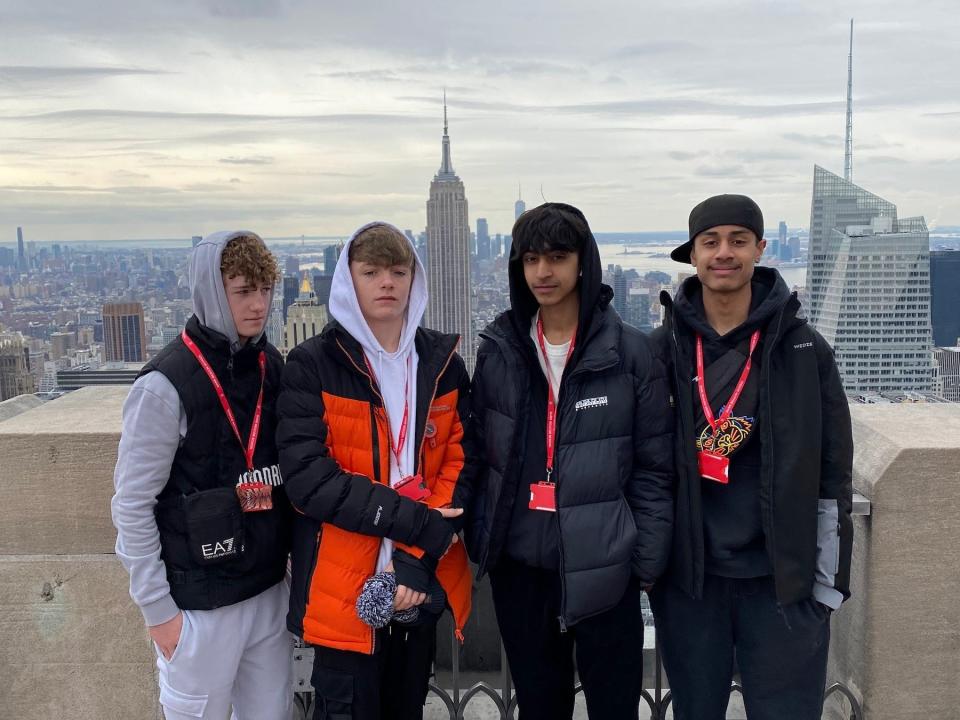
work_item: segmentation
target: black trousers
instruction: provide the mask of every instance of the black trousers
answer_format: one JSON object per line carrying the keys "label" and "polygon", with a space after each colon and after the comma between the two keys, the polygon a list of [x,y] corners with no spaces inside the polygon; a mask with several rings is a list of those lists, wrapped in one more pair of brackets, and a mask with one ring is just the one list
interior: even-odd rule
{"label": "black trousers", "polygon": [[830,631],[828,610],[812,599],[778,608],[772,578],[735,579],[706,575],[703,600],[695,600],[666,581],[653,589],[650,599],[655,618],[659,646],[670,685],[674,720],[724,720],[728,702],[735,661],[740,673],[745,707],[749,720],[819,720],[822,714]]}
{"label": "black trousers", "polygon": [[436,620],[409,628],[395,622],[376,632],[376,652],[371,655],[316,646],[312,679],[315,695],[314,720],[421,720],[436,648]]}
{"label": "black trousers", "polygon": [[[585,698],[589,717],[598,720],[637,720],[642,690],[642,654],[644,630],[641,609],[641,589],[638,581],[632,580],[619,604],[607,612],[584,620],[562,633],[559,626],[561,584],[558,572],[534,568],[503,558],[490,573],[495,610],[518,699],[518,720],[562,720],[571,718],[574,710],[574,656]],[[603,593],[605,588],[597,587],[597,593]]]}

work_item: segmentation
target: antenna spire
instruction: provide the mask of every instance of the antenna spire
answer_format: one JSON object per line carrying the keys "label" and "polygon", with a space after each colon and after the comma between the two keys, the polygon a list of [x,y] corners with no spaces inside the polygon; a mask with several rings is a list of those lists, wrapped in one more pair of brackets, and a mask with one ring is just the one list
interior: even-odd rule
{"label": "antenna spire", "polygon": [[850,21],[850,41],[848,59],[848,72],[847,93],[846,116],[845,150],[844,171],[844,179],[849,182],[852,182],[853,166],[853,148],[852,133],[853,129],[852,108],[852,68],[853,46],[853,18]]}

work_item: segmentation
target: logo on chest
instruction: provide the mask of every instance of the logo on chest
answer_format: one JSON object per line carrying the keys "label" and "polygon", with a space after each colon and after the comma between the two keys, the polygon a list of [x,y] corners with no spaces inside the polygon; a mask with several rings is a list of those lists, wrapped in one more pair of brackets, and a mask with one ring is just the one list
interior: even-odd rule
{"label": "logo on chest", "polygon": [[608,397],[606,396],[601,396],[592,398],[588,398],[577,401],[574,409],[578,412],[587,409],[608,406]]}

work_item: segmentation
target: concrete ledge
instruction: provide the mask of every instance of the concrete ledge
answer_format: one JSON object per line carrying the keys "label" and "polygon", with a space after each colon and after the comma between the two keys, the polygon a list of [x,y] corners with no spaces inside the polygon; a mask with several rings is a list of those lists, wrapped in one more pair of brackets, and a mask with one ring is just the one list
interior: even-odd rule
{"label": "concrete ledge", "polygon": [[956,553],[960,543],[960,405],[901,405],[852,406],[855,441],[854,485],[871,500],[871,515],[854,518],[855,538],[851,583],[852,597],[835,616],[829,677],[845,683],[861,698],[867,720],[901,720],[955,717],[960,703],[960,576]]}
{"label": "concrete ledge", "polygon": [[113,493],[112,471],[115,464],[120,432],[121,407],[130,387],[110,387],[82,389],[0,422],[0,455],[4,460],[4,480],[0,485],[0,554],[56,554],[113,553],[116,534],[110,519],[109,503]]}
{"label": "concrete ledge", "polygon": [[0,403],[0,423],[22,413],[37,407],[44,402],[34,395],[20,395],[1,402]]}
{"label": "concrete ledge", "polygon": [[157,720],[161,717],[156,693],[154,655],[140,615],[128,596],[128,576],[114,556],[0,556],[0,718],[69,718],[73,720]]}

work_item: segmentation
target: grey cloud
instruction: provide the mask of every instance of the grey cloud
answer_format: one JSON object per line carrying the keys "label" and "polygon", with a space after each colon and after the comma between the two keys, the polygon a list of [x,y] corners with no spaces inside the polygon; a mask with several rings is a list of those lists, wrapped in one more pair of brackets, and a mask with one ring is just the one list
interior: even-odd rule
{"label": "grey cloud", "polygon": [[370,113],[345,113],[294,115],[183,112],[161,111],[148,111],[92,108],[47,112],[30,115],[0,116],[0,120],[53,121],[95,120],[108,121],[124,121],[133,119],[171,121],[188,121],[218,123],[243,122],[277,122],[342,124],[355,122],[397,124],[421,123],[429,119],[425,116],[401,115]]}
{"label": "grey cloud", "polygon": [[684,161],[698,158],[702,156],[702,153],[694,152],[676,151],[672,151],[668,153],[669,158],[679,161]]}
{"label": "grey cloud", "polygon": [[232,157],[222,158],[218,161],[226,164],[241,165],[268,165],[274,163],[274,158],[267,156],[250,156],[246,157]]}
{"label": "grey cloud", "polygon": [[137,75],[164,75],[173,73],[164,70],[122,67],[74,66],[9,66],[0,66],[0,84],[20,84],[32,82],[68,81],[74,82],[79,79],[97,79],[111,77]]}
{"label": "grey cloud", "polygon": [[611,53],[611,57],[618,59],[640,57],[648,57],[692,51],[696,46],[692,43],[686,41],[652,40],[648,42],[626,46],[618,49]]}
{"label": "grey cloud", "polygon": [[791,142],[818,147],[827,148],[835,148],[843,143],[843,137],[839,135],[814,135],[799,133],[785,133],[780,137]]}
{"label": "grey cloud", "polygon": [[741,177],[746,175],[746,169],[741,165],[710,165],[708,166],[700,166],[695,169],[694,173],[700,177],[716,178],[733,177]]}

